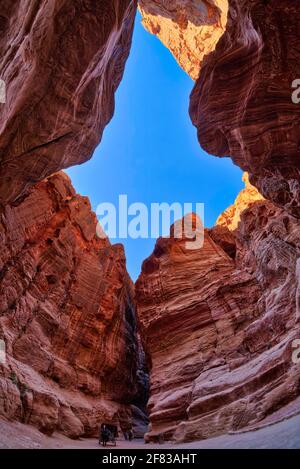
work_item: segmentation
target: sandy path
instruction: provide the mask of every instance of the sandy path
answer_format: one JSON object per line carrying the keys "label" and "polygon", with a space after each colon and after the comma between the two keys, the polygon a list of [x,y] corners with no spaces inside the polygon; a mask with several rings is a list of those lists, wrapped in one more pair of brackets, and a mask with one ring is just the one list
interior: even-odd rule
{"label": "sandy path", "polygon": [[[143,440],[134,440],[132,443],[122,440],[117,441],[117,449],[134,448],[154,449],[152,448],[163,449],[172,448],[176,449],[213,448],[300,448],[300,414],[289,419],[262,429],[233,435],[223,435],[212,439],[177,445],[156,445],[144,444]],[[61,435],[57,434],[51,437],[45,436],[33,427],[17,423],[12,423],[0,420],[0,448],[51,448],[68,449],[72,448],[79,449],[101,449],[96,440],[90,439],[72,440]]]}

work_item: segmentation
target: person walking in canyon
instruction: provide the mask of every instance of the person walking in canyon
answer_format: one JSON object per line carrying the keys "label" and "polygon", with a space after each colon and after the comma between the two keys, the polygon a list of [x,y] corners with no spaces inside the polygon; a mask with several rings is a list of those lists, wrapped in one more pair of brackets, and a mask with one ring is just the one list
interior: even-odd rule
{"label": "person walking in canyon", "polygon": [[108,441],[109,441],[110,436],[110,432],[106,425],[104,424],[103,423],[100,427],[99,436],[99,444],[101,441],[102,446],[106,446]]}

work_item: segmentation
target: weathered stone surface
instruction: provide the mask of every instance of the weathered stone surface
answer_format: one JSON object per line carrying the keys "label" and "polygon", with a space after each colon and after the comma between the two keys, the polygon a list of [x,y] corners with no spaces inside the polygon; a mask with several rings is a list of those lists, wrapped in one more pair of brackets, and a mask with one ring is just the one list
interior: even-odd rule
{"label": "weathered stone surface", "polygon": [[[275,206],[271,202],[259,199],[257,191],[247,183],[247,187],[237,199],[236,206],[219,219],[223,223],[210,230],[206,230],[204,247],[197,250],[187,250],[185,240],[171,239],[159,239],[152,255],[143,264],[142,272],[136,284],[136,295],[138,306],[138,315],[149,363],[151,380],[149,407],[151,427],[145,439],[154,441],[163,439],[177,442],[205,438],[232,430],[238,430],[263,420],[300,396],[299,377],[299,366],[292,362],[292,343],[295,338],[300,338],[298,319],[299,315],[299,257],[300,237],[299,224],[294,218]],[[251,194],[255,197],[252,203]]]}
{"label": "weathered stone surface", "polygon": [[23,199],[12,205],[8,205],[1,211],[0,236],[0,338],[6,342],[7,359],[6,364],[0,364],[0,416],[33,424],[46,433],[59,431],[73,437],[95,433],[100,421],[112,421],[132,427],[132,413],[130,405],[136,401],[137,385],[137,370],[140,352],[137,340],[133,296],[133,285],[127,273],[123,246],[111,245],[107,239],[96,238],[96,217],[91,211],[88,199],[75,194],[68,177],[61,172],[32,187]]}
{"label": "weathered stone surface", "polygon": [[292,83],[300,77],[300,5],[298,0],[251,0],[229,0],[229,11],[226,29],[215,50],[207,56],[191,97],[190,112],[192,120],[198,130],[198,136],[201,146],[209,153],[219,156],[230,156],[236,164],[249,173],[250,180],[260,191],[266,197],[295,216],[300,218],[300,105],[292,102]]}
{"label": "weathered stone surface", "polygon": [[181,67],[195,80],[198,78],[201,65],[205,56],[213,50],[225,29],[227,18],[228,0],[167,0],[163,1],[159,0],[139,0],[139,6],[143,19],[143,24],[148,31],[158,37],[162,42],[172,53]]}
{"label": "weathered stone surface", "polygon": [[104,128],[111,118],[114,110],[114,93],[121,79],[130,46],[136,6],[135,0],[88,0],[83,2],[78,0],[19,0],[15,1],[3,0],[1,4],[0,29],[0,78],[6,82],[6,104],[0,104],[0,204],[14,201],[30,186],[57,171],[88,160],[100,140]]}

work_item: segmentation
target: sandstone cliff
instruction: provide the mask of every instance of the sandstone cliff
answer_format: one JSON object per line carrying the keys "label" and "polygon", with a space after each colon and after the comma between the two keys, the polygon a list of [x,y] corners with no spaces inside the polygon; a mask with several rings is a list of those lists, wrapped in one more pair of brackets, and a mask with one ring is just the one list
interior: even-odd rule
{"label": "sandstone cliff", "polygon": [[121,79],[130,47],[136,4],[135,0],[101,0],[84,2],[77,0],[21,0],[13,1],[5,0],[1,2],[0,34],[0,77],[6,84],[6,105],[0,104],[0,204],[16,200],[30,186],[57,171],[88,160],[101,138],[104,127],[112,117],[114,109],[114,93]]}
{"label": "sandstone cliff", "polygon": [[30,190],[23,199],[12,205],[8,205],[1,211],[0,236],[1,265],[0,290],[0,338],[6,342],[7,363],[0,365],[0,416],[33,424],[44,432],[51,433],[55,430],[73,437],[95,433],[99,422],[108,420],[131,427],[132,419],[130,404],[134,401],[137,391],[137,371],[139,351],[136,334],[135,315],[133,300],[133,286],[126,270],[124,251],[121,245],[111,246],[107,239],[100,240],[96,236],[96,217],[91,211],[88,199],[75,194],[67,176],[61,172],[40,183]]}
{"label": "sandstone cliff", "polygon": [[147,376],[143,361],[143,352],[136,332],[132,282],[127,274],[123,246],[111,246],[107,239],[95,239],[96,221],[87,199],[76,195],[67,177],[60,173],[45,179],[60,169],[86,161],[90,157],[114,111],[114,94],[122,76],[130,47],[136,7],[136,0],[82,2],[77,0],[47,1],[26,0],[1,2],[0,77],[6,84],[6,102],[0,105],[0,337],[6,343],[7,361],[0,367],[0,416],[33,424],[48,434],[57,430],[74,437],[95,432],[97,424],[103,419],[119,423],[122,427],[131,428],[133,417],[141,428],[147,421],[140,407],[144,405],[141,395],[146,392]]}
{"label": "sandstone cliff", "polygon": [[[151,380],[149,408],[151,427],[146,439],[155,441],[164,440],[182,441],[205,438],[231,430],[238,430],[269,418],[280,408],[285,415],[284,406],[295,401],[300,394],[299,381],[299,367],[292,360],[292,344],[294,339],[299,337],[299,251],[300,243],[299,224],[295,219],[265,200],[258,200],[257,191],[248,184],[244,192],[237,199],[235,209],[231,209],[232,220],[228,213],[220,219],[221,225],[205,232],[204,246],[197,250],[187,250],[184,239],[158,239],[152,256],[143,263],[142,272],[136,284],[138,313],[149,363]],[[228,229],[236,225],[236,212],[241,220],[234,232]],[[252,202],[251,193],[255,196]]]}
{"label": "sandstone cliff", "polygon": [[[181,14],[181,1],[167,15],[164,1],[142,0],[140,4],[148,6],[148,15],[142,10],[146,27],[163,41],[184,69],[195,79],[195,56],[205,51],[199,64],[200,73],[191,96],[190,115],[197,129],[201,146],[209,153],[223,157],[230,156],[234,162],[249,173],[250,181],[259,189],[260,193],[248,183],[233,206],[220,216],[217,226],[207,232],[204,247],[197,252],[186,251],[184,240],[158,240],[153,254],[144,264],[137,286],[138,309],[151,369],[151,396],[149,405],[151,426],[147,439],[165,438],[177,440],[202,438],[224,431],[242,428],[252,423],[269,420],[288,403],[295,402],[300,393],[297,366],[293,364],[291,346],[294,338],[299,335],[299,242],[300,190],[299,179],[299,137],[300,107],[292,101],[293,83],[299,77],[300,11],[299,1],[229,0],[227,22],[223,21],[218,43],[193,44],[193,55],[188,56],[187,33],[191,44],[197,33],[189,27],[189,22],[180,19],[194,16],[192,0],[185,2],[185,14]],[[174,20],[168,23],[164,17]]]}

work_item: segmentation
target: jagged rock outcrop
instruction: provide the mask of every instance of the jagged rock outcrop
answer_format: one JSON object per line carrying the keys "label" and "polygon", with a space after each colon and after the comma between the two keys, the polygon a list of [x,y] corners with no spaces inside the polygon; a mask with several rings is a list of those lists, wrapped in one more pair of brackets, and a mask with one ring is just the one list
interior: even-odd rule
{"label": "jagged rock outcrop", "polygon": [[30,186],[57,171],[88,160],[101,138],[104,127],[111,119],[114,109],[114,93],[122,76],[129,51],[136,8],[136,0],[99,0],[95,1],[63,0],[19,0],[15,1],[3,0],[1,4],[0,29],[0,79],[6,83],[6,104],[0,104],[0,204],[15,201]]}
{"label": "jagged rock outcrop", "polygon": [[1,211],[0,234],[0,339],[6,342],[6,364],[0,364],[0,416],[13,420],[19,420],[36,426],[45,433],[59,431],[73,437],[94,434],[100,421],[116,422],[121,426],[132,427],[131,404],[136,400],[137,386],[137,371],[140,353],[136,333],[133,285],[127,273],[123,245],[110,245],[109,240],[96,237],[96,216],[91,212],[89,200],[76,194],[67,176],[60,172],[31,188],[16,204],[8,205]]}
{"label": "jagged rock outcrop", "polygon": [[229,11],[226,29],[215,50],[207,56],[191,97],[190,112],[193,123],[197,127],[200,144],[209,153],[219,156],[230,156],[236,164],[249,173],[250,180],[265,197],[295,216],[300,218],[300,105],[292,101],[293,81],[300,78],[300,5],[298,0],[251,0],[229,0]]}
{"label": "jagged rock outcrop", "polygon": [[172,53],[182,68],[195,80],[198,78],[202,62],[205,56],[213,50],[224,31],[226,26],[228,5],[228,0],[169,0],[165,1],[157,0],[139,0],[139,6],[143,19],[143,24],[148,31],[158,37],[162,42]]}
{"label": "jagged rock outcrop", "polygon": [[[188,250],[184,239],[159,239],[151,256],[143,263],[142,272],[136,284],[138,315],[149,364],[151,380],[149,407],[151,427],[145,439],[154,441],[165,440],[185,441],[205,438],[232,430],[238,430],[271,418],[274,412],[295,400],[300,395],[299,366],[292,361],[293,341],[300,338],[299,323],[299,280],[300,232],[297,220],[269,202],[258,198],[257,191],[248,184],[244,192],[238,197],[235,208],[219,219],[221,224],[205,232],[204,246],[196,250]],[[240,221],[236,229],[238,212]]]}
{"label": "jagged rock outcrop", "polygon": [[255,187],[250,184],[248,174],[244,172],[242,179],[245,184],[245,188],[241,190],[236,199],[233,205],[227,208],[218,218],[215,225],[225,227],[232,231],[238,228],[242,213],[251,205],[257,201],[265,200]]}

